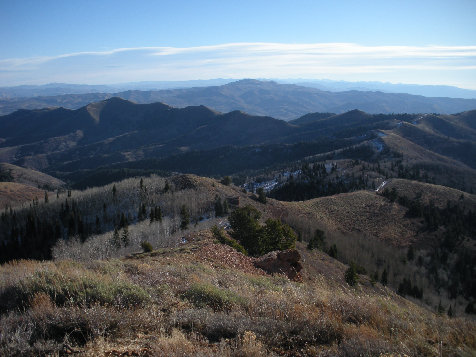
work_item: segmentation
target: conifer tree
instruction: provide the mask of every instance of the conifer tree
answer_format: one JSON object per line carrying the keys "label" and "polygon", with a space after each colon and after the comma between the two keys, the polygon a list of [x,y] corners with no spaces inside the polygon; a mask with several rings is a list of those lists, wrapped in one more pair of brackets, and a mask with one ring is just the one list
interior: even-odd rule
{"label": "conifer tree", "polygon": [[183,230],[187,229],[190,222],[190,214],[188,210],[185,205],[182,205],[180,212],[181,221],[180,228]]}
{"label": "conifer tree", "polygon": [[381,278],[381,284],[385,286],[388,284],[388,273],[386,268],[385,268],[382,273]]}
{"label": "conifer tree", "polygon": [[350,286],[354,286],[356,285],[358,280],[358,276],[356,270],[355,264],[352,261],[349,267],[346,271],[344,276],[346,281]]}
{"label": "conifer tree", "polygon": [[161,222],[162,220],[162,211],[160,207],[159,206],[155,206],[154,210],[155,212],[154,211],[155,220]]}
{"label": "conifer tree", "polygon": [[127,225],[123,227],[122,237],[122,242],[125,248],[126,247],[130,245],[130,241],[128,229],[128,227]]}
{"label": "conifer tree", "polygon": [[263,188],[261,187],[259,188],[258,188],[256,192],[257,192],[258,196],[258,201],[264,204],[266,204],[267,200],[266,195]]}
{"label": "conifer tree", "polygon": [[119,249],[121,246],[121,241],[119,235],[119,233],[117,227],[116,228],[115,226],[111,244],[117,249]]}

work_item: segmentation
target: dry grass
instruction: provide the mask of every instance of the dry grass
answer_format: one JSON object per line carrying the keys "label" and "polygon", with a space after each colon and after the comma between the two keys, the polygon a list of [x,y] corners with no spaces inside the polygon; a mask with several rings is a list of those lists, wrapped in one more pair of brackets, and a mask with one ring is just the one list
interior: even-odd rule
{"label": "dry grass", "polygon": [[44,199],[44,190],[39,189],[34,187],[23,184],[12,182],[0,182],[0,209],[4,209],[11,206],[13,207],[17,205],[22,203],[29,202],[36,198],[40,200]]}
{"label": "dry grass", "polygon": [[406,209],[396,203],[393,203],[371,191],[357,191],[355,192],[347,193],[300,202],[284,202],[280,203],[290,210],[296,212],[310,220],[319,222],[326,231],[332,231],[344,233],[356,233],[374,238],[398,246],[406,245],[414,239],[419,229],[418,221],[405,218]]}
{"label": "dry grass", "polygon": [[[292,282],[282,276],[270,276],[249,266],[250,259],[228,247],[214,244],[209,232],[204,232],[189,244],[133,256],[126,259],[78,263],[70,261],[42,262],[23,261],[6,264],[0,267],[0,299],[6,299],[14,288],[21,287],[24,298],[6,304],[0,318],[0,355],[35,355],[74,352],[87,356],[121,356],[125,355],[148,356],[263,356],[272,355],[317,356],[405,355],[412,356],[435,356],[442,341],[444,355],[459,355],[462,350],[473,354],[476,348],[476,325],[470,320],[441,317],[398,296],[378,284],[374,288],[362,278],[363,283],[354,288],[347,286],[342,279],[345,266],[318,252],[307,252],[299,245],[304,258],[304,283]],[[114,295],[127,294],[129,290],[113,290],[119,285],[135,287],[134,292],[143,291],[148,296],[138,304],[126,304],[120,299],[109,300],[108,294],[102,295],[96,291],[114,291]],[[40,277],[46,278],[36,285],[30,285]],[[61,293],[69,298],[60,300]]]}
{"label": "dry grass", "polygon": [[467,209],[475,210],[476,206],[476,195],[471,194],[451,188],[443,186],[402,179],[390,179],[385,188],[390,189],[395,188],[398,194],[413,199],[419,196],[423,205],[426,205],[432,202],[439,208],[445,208],[449,200],[452,204],[456,203]]}

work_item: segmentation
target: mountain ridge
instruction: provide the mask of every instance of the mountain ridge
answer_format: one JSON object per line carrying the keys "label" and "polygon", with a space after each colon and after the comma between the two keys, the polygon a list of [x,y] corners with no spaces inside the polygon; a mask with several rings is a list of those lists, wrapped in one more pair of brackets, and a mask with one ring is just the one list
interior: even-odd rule
{"label": "mountain ridge", "polygon": [[356,91],[334,92],[323,91],[318,89],[291,84],[281,84],[271,81],[262,81],[246,79],[218,86],[198,87],[152,91],[131,90],[113,93],[97,93],[62,95],[48,97],[18,98],[0,100],[0,114],[7,114],[19,109],[34,109],[42,107],[57,107],[61,106],[71,109],[76,109],[91,103],[117,96],[141,104],[146,104],[154,102],[163,102],[175,107],[184,107],[196,105],[205,105],[221,112],[229,112],[235,110],[240,110],[255,115],[263,115],[288,120],[295,119],[305,114],[313,112],[329,112],[342,113],[356,108],[373,114],[382,113],[455,113],[470,110],[476,108],[476,99],[441,98],[397,93],[369,92]]}

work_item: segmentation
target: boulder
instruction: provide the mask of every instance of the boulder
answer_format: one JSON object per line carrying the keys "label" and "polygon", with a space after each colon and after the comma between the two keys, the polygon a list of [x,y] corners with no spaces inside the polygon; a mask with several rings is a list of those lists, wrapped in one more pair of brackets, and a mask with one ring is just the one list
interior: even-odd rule
{"label": "boulder", "polygon": [[294,249],[282,251],[274,251],[256,259],[254,263],[256,267],[261,269],[270,274],[283,274],[287,276],[290,280],[297,281],[302,281],[302,277],[300,273],[302,266],[300,262],[301,257],[298,251]]}

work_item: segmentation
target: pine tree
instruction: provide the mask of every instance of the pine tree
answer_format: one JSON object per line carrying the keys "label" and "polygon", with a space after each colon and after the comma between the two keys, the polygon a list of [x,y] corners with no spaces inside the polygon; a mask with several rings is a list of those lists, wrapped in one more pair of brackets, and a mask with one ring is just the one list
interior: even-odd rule
{"label": "pine tree", "polygon": [[112,190],[113,197],[115,200],[117,192],[116,186],[114,183]]}
{"label": "pine tree", "polygon": [[46,190],[44,193],[44,202],[47,203],[48,203],[49,199],[48,198],[48,193]]}
{"label": "pine tree", "polygon": [[352,261],[349,267],[346,271],[344,276],[346,281],[350,286],[354,286],[356,285],[358,280],[358,276],[356,270],[355,264]]}
{"label": "pine tree", "polygon": [[111,244],[117,249],[119,249],[121,246],[121,241],[119,235],[119,233],[117,227],[116,228],[115,226]]}
{"label": "pine tree", "polygon": [[266,195],[263,188],[261,187],[259,188],[258,188],[256,192],[257,192],[258,196],[258,201],[264,204],[266,204],[267,200]]}
{"label": "pine tree", "polygon": [[386,268],[385,268],[382,273],[381,278],[381,284],[385,286],[388,284],[388,273]]}
{"label": "pine tree", "polygon": [[335,259],[337,259],[337,254],[338,256],[336,244],[334,244],[329,248],[328,255]]}
{"label": "pine tree", "polygon": [[215,216],[217,217],[221,217],[224,215],[224,211],[222,203],[220,198],[217,195],[214,206],[215,212]]}
{"label": "pine tree", "polygon": [[445,312],[445,308],[443,306],[441,302],[441,301],[440,299],[437,309],[438,314],[440,314],[440,315],[444,313]]}
{"label": "pine tree", "polygon": [[414,251],[413,246],[410,246],[408,249],[407,253],[407,257],[408,261],[413,261],[414,257]]}
{"label": "pine tree", "polygon": [[96,234],[100,234],[101,232],[101,226],[99,217],[96,214],[95,228],[95,232]]}
{"label": "pine tree", "polygon": [[188,210],[185,205],[182,205],[180,212],[181,221],[180,228],[183,230],[187,229],[190,222],[190,214]]}
{"label": "pine tree", "polygon": [[130,245],[130,241],[128,229],[128,227],[127,225],[123,227],[122,237],[122,242],[125,248],[126,247]]}
{"label": "pine tree", "polygon": [[450,318],[452,318],[454,314],[453,311],[451,304],[450,304],[448,309],[447,314]]}
{"label": "pine tree", "polygon": [[155,212],[154,211],[155,220],[161,222],[162,220],[162,211],[160,207],[156,206],[155,206],[154,210]]}
{"label": "pine tree", "polygon": [[325,232],[317,228],[313,236],[309,241],[307,247],[307,249],[311,250],[315,249],[324,250],[325,246]]}

